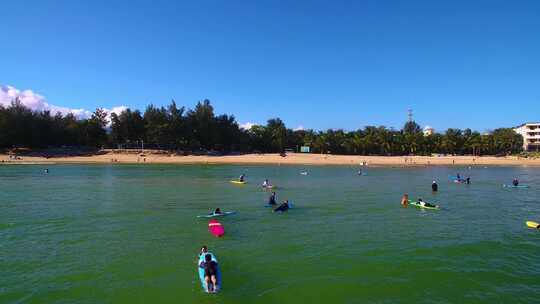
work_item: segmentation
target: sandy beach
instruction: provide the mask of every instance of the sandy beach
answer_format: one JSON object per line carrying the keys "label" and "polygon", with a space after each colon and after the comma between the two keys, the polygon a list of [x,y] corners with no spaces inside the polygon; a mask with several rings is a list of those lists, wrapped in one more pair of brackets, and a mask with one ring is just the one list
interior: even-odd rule
{"label": "sandy beach", "polygon": [[84,156],[55,157],[21,156],[15,159],[5,154],[0,154],[0,164],[36,164],[89,163],[140,164],[264,164],[287,165],[345,165],[356,166],[360,165],[373,166],[392,166],[396,167],[419,166],[442,165],[446,166],[453,165],[511,165],[540,166],[540,159],[530,159],[514,157],[500,157],[486,156],[482,157],[462,156],[435,156],[431,157],[425,156],[368,156],[334,155],[288,153],[285,158],[277,154],[253,154],[222,156],[183,156],[147,153],[141,154],[116,153],[109,152],[100,155]]}

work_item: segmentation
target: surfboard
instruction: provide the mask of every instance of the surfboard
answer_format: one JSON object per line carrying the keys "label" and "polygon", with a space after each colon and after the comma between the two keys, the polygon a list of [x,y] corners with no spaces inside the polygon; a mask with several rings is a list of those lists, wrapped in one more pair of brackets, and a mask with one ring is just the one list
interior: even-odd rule
{"label": "surfboard", "polygon": [[209,218],[225,216],[229,215],[234,214],[237,212],[235,211],[226,211],[228,212],[223,212],[218,214],[214,213],[209,214],[205,215],[198,215],[197,218]]}
{"label": "surfboard", "polygon": [[234,184],[244,184],[248,183],[245,181],[233,180],[229,181]]}
{"label": "surfboard", "polygon": [[540,224],[536,222],[532,221],[527,221],[526,224],[528,227],[533,228],[540,229]]}
{"label": "surfboard", "polygon": [[411,205],[421,208],[425,209],[438,210],[440,209],[440,206],[436,205],[436,207],[427,206],[423,206],[417,202],[415,202],[409,201],[410,205]]}
{"label": "surfboard", "polygon": [[513,185],[503,184],[503,187],[508,188],[529,188],[529,186],[527,185],[516,185],[518,186]]}
{"label": "surfboard", "polygon": [[221,223],[214,219],[212,219],[211,221],[210,219],[208,226],[209,232],[213,235],[217,237],[220,237],[224,235],[224,229]]}

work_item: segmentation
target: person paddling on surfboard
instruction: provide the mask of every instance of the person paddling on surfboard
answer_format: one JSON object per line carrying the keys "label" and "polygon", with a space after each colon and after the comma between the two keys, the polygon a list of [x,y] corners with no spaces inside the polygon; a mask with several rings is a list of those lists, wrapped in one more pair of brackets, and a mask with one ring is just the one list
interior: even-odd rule
{"label": "person paddling on surfboard", "polygon": [[212,292],[216,291],[217,279],[217,264],[216,262],[212,260],[212,255],[210,254],[206,254],[205,257],[205,261],[200,264],[200,268],[204,268],[204,278],[207,285],[208,292]]}
{"label": "person paddling on surfboard", "polygon": [[514,178],[512,182],[513,186],[517,187],[519,184],[519,180],[516,178]]}
{"label": "person paddling on surfboard", "polygon": [[271,196],[270,196],[268,201],[268,205],[274,205],[278,204],[276,202],[276,193],[274,192],[272,192]]}
{"label": "person paddling on surfboard", "polygon": [[422,206],[425,207],[431,207],[435,208],[438,206],[428,203],[425,202],[421,199],[423,198],[419,198],[417,202]]}
{"label": "person paddling on surfboard", "polygon": [[287,211],[290,207],[289,206],[288,200],[284,201],[286,202],[283,202],[280,206],[273,210],[275,212],[279,212],[277,211],[283,212]]}
{"label": "person paddling on surfboard", "polygon": [[401,199],[401,205],[405,207],[407,207],[409,203],[409,198],[408,194],[404,194]]}

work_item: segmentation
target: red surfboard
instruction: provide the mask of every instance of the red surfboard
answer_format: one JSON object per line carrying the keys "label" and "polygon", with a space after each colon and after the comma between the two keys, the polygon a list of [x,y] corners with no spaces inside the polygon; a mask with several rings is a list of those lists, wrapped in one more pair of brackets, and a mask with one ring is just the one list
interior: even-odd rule
{"label": "red surfboard", "polygon": [[217,237],[220,237],[224,235],[224,229],[222,225],[217,220],[213,219],[211,220],[210,220],[208,225],[209,231],[212,234]]}

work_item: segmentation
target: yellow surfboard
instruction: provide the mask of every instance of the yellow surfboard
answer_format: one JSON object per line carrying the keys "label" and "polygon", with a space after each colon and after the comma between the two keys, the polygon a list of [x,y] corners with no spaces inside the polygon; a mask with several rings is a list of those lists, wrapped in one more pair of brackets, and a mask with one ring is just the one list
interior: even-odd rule
{"label": "yellow surfboard", "polygon": [[526,224],[528,227],[533,228],[540,229],[540,224],[536,222],[532,221],[527,221]]}
{"label": "yellow surfboard", "polygon": [[229,182],[236,184],[245,184],[248,182],[245,181],[241,182],[243,181],[234,180],[232,180]]}

